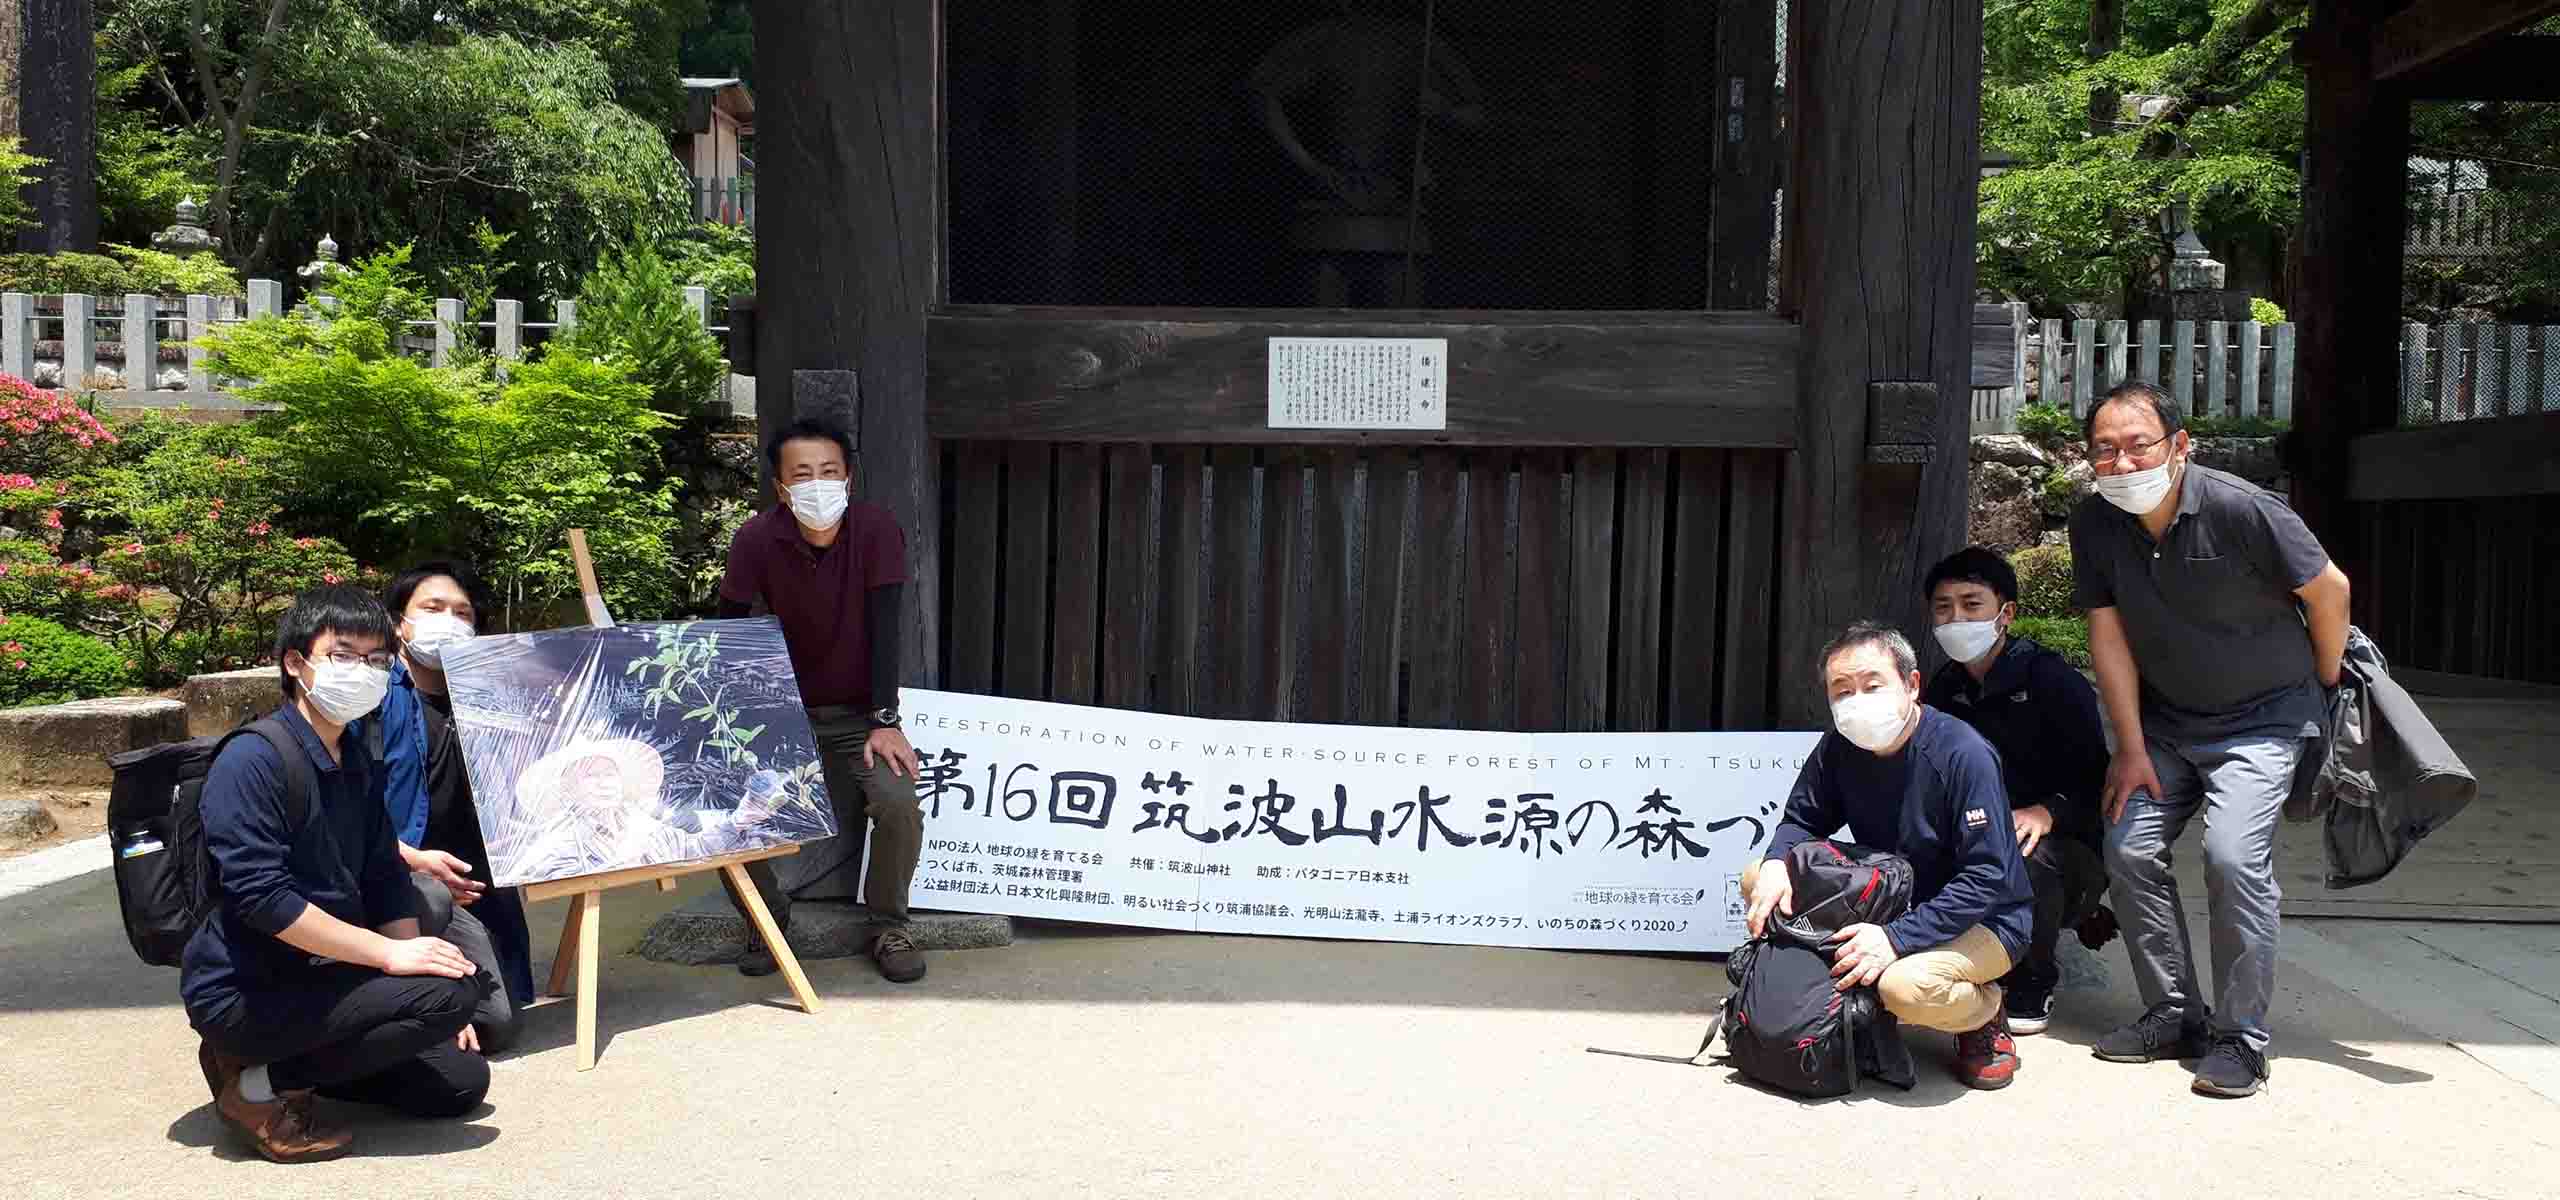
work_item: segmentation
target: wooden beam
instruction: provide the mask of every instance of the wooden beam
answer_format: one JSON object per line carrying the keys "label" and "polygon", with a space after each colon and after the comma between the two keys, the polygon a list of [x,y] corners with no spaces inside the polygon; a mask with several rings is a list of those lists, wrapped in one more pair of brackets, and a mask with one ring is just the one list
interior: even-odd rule
{"label": "wooden beam", "polygon": [[2411,99],[2426,100],[2551,102],[2560,100],[2560,56],[2560,35],[2512,35],[2486,43],[2459,60],[2413,73],[2403,83]]}
{"label": "wooden beam", "polygon": [[[2311,398],[2296,406],[2292,458],[2294,506],[2352,581],[2370,572],[2372,562],[2348,498],[2350,444],[2361,435],[2395,425],[2400,398],[2398,354],[2409,108],[2405,94],[2376,84],[2367,68],[2390,0],[2327,0],[2315,6],[2300,46],[2308,93],[2303,213],[2293,261],[2297,274],[2291,307],[2299,317],[2295,395]],[[2377,588],[2358,588],[2358,619],[2372,625]]]}
{"label": "wooden beam", "polygon": [[[934,437],[1222,443],[1784,447],[1793,444],[1800,333],[1794,325],[1766,315],[1514,312],[1366,314],[1264,310],[967,309],[948,309],[930,319],[930,431]],[[1274,337],[1442,337],[1450,341],[1447,431],[1352,432],[1268,428],[1267,342]]]}
{"label": "wooden beam", "polygon": [[[2527,27],[2560,10],[2560,0],[2419,0],[2382,19],[2373,37],[2372,78],[2386,81],[2399,79],[2431,65],[2453,62],[2491,41]],[[2321,4],[2314,4],[2314,22],[2319,21]],[[2349,7],[2362,7],[2349,0]]]}
{"label": "wooden beam", "polygon": [[759,88],[767,102],[758,127],[760,159],[794,182],[760,197],[755,344],[759,426],[768,431],[793,418],[798,402],[789,383],[795,370],[852,370],[859,373],[859,448],[853,483],[857,496],[888,506],[906,531],[911,578],[906,601],[906,684],[932,687],[939,668],[940,554],[938,487],[925,433],[925,312],[939,296],[941,19],[939,0],[871,0],[858,4],[804,4],[791,0],[755,0],[752,12]]}
{"label": "wooden beam", "polygon": [[[1853,619],[1883,615],[1919,632],[1918,575],[1964,539],[1967,412],[1976,208],[1982,5],[1976,0],[1876,0],[1789,6],[1796,27],[1795,166],[1786,196],[1803,329],[1798,448],[1788,463],[1776,597],[1778,727],[1811,728],[1822,719],[1820,697],[1805,681],[1820,643]],[[1930,460],[1923,465],[1867,466],[1871,384],[1896,381],[1935,385],[1937,413]],[[1890,506],[1862,504],[1865,491],[1887,487],[1895,499]],[[1866,523],[1872,515],[1889,515],[1896,527],[1879,531]]]}
{"label": "wooden beam", "polygon": [[2456,422],[2428,428],[2375,433],[2358,438],[2352,444],[2350,497],[2359,502],[2560,495],[2560,413]]}
{"label": "wooden beam", "polygon": [[1770,256],[1776,219],[1774,202],[1782,161],[1775,81],[1777,23],[1775,0],[1742,0],[1718,5],[1714,41],[1717,64],[1710,107],[1715,151],[1711,211],[1709,307],[1730,310],[1769,309]]}

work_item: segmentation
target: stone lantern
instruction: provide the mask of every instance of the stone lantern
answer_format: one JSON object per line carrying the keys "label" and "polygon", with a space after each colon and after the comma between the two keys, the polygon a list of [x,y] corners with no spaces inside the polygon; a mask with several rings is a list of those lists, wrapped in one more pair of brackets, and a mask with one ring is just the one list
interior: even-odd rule
{"label": "stone lantern", "polygon": [[177,206],[176,223],[153,237],[152,244],[154,249],[184,257],[221,250],[221,240],[203,226],[201,206],[190,197]]}

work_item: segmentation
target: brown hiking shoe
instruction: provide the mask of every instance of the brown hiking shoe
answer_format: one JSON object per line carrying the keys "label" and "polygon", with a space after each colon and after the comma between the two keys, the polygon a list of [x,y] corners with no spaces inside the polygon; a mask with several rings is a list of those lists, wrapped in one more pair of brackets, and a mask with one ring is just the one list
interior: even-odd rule
{"label": "brown hiking shoe", "polygon": [[199,1066],[209,1090],[210,1097],[218,1102],[226,1089],[250,1064],[244,1060],[233,1058],[218,1051],[207,1041],[200,1039],[198,1058]]}
{"label": "brown hiking shoe", "polygon": [[927,971],[924,957],[903,929],[890,929],[878,935],[871,946],[871,956],[883,978],[896,983],[910,983],[922,979]]}
{"label": "brown hiking shoe", "polygon": [[233,1075],[216,1103],[222,1118],[242,1135],[253,1150],[270,1161],[284,1164],[324,1161],[341,1157],[351,1148],[353,1137],[347,1130],[322,1126],[317,1117],[312,1091],[277,1092],[275,1100],[265,1103],[252,1103],[241,1094],[238,1077]]}
{"label": "brown hiking shoe", "polygon": [[2004,1005],[1985,1025],[1973,1031],[1957,1035],[1955,1075],[1966,1086],[1980,1090],[1995,1090],[2006,1087],[2013,1079],[2020,1064],[2012,1035],[2008,1027]]}

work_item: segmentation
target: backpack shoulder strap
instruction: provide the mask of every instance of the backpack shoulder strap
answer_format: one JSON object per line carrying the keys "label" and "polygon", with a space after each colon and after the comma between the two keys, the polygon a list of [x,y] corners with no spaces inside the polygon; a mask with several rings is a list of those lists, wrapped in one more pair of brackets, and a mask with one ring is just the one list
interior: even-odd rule
{"label": "backpack shoulder strap", "polygon": [[289,729],[279,720],[269,716],[245,725],[238,732],[253,733],[266,739],[275,749],[282,763],[286,783],[285,810],[288,833],[297,834],[309,823],[318,789],[316,775],[307,756]]}

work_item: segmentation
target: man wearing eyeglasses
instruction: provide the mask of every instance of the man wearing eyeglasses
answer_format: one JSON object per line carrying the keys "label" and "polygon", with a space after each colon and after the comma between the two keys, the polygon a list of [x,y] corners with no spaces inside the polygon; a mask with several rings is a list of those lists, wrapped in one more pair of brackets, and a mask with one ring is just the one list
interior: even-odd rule
{"label": "man wearing eyeglasses", "polygon": [[[2100,1039],[2093,1051],[2110,1062],[2198,1059],[2192,1090],[2214,1096],[2252,1096],[2264,1086],[2281,895],[2273,867],[2274,838],[2284,799],[2340,671],[2348,628],[2349,582],[2284,500],[2235,476],[2190,463],[2190,439],[2170,398],[2154,385],[2127,382],[2100,399],[2085,428],[2098,493],[2083,501],[2070,520],[2077,604],[2088,612],[2091,650],[2115,747],[2103,794],[2112,892],[2147,1013]],[[2172,861],[2172,847],[2197,814],[2203,814],[2211,956],[2218,1003],[2208,1007],[2196,976]]]}

